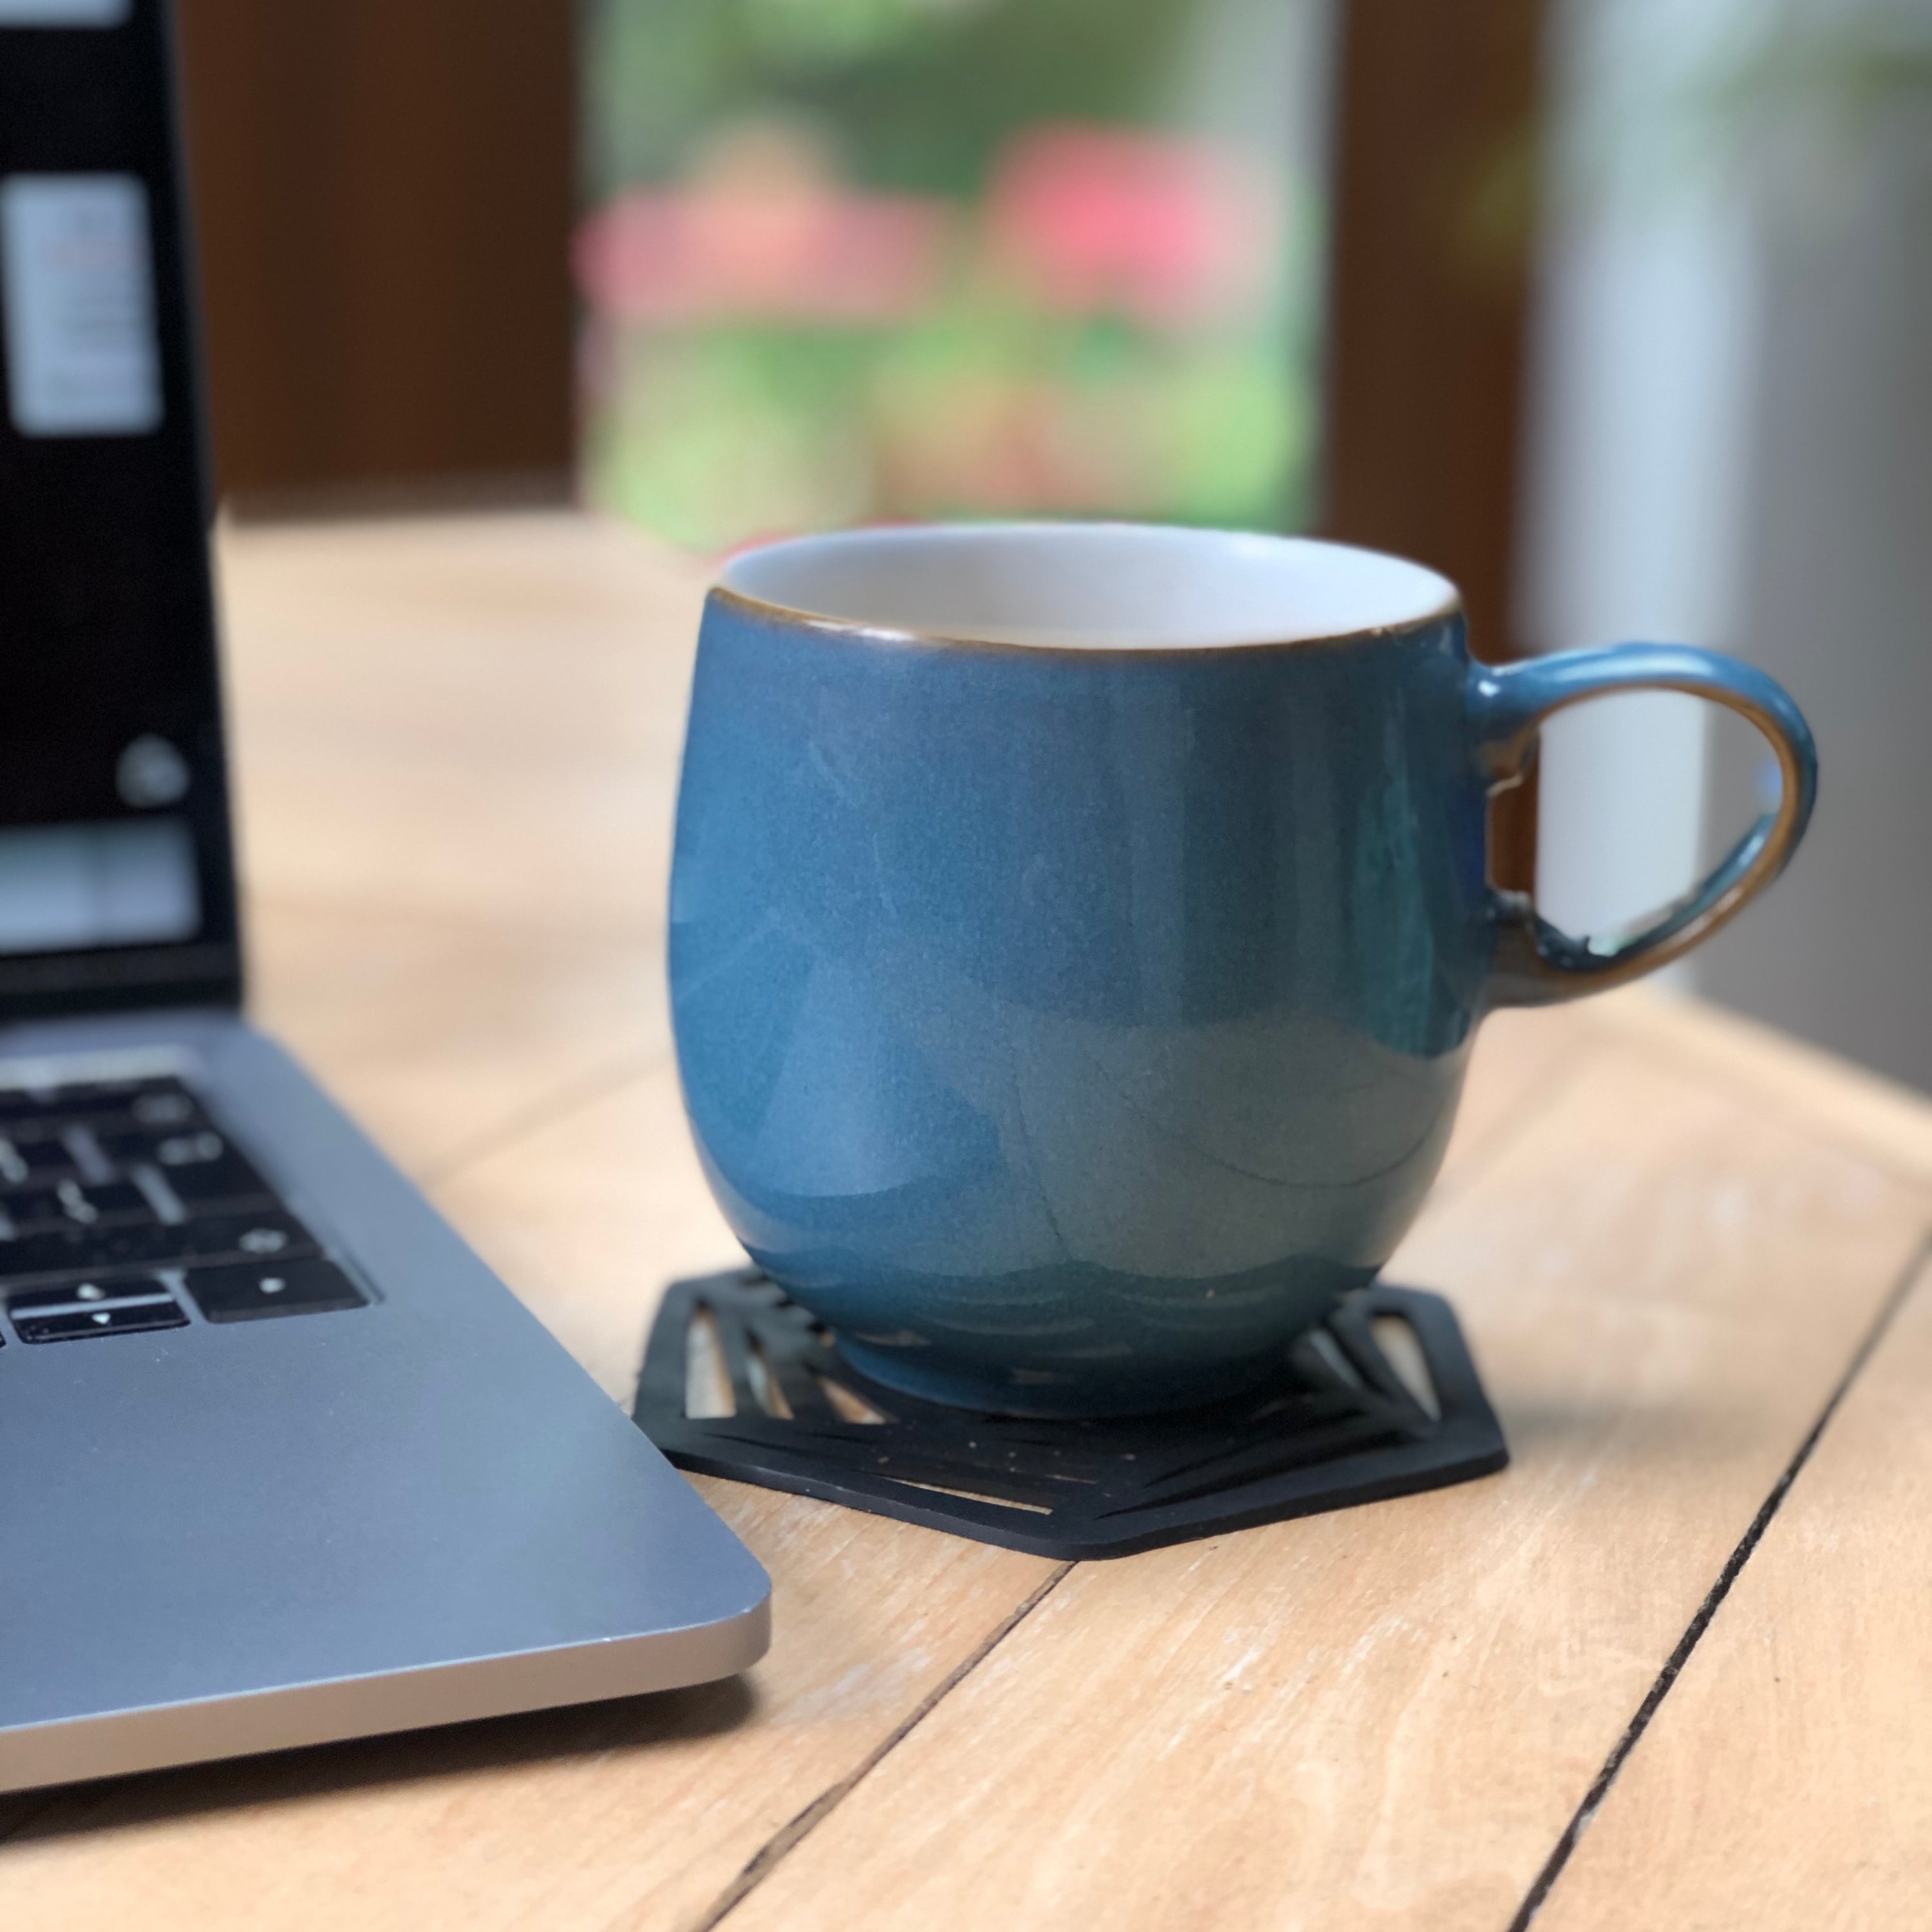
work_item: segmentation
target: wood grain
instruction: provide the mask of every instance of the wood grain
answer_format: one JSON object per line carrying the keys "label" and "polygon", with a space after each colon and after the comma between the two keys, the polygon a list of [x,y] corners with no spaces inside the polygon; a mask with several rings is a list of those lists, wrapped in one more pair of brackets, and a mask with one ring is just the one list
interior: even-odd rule
{"label": "wood grain", "polygon": [[1606,1054],[1583,1070],[1562,1102],[1423,1223],[1390,1271],[1455,1294],[1513,1442],[1514,1467],[1487,1483],[1078,1570],[746,1900],[731,1929],[955,1923],[967,1899],[975,1923],[1010,1926],[1502,1928],[1932,1221],[1932,1198],[1682,1076]]}
{"label": "wood grain", "polygon": [[1927,1391],[1932,1384],[1932,1273],[1921,1275],[1867,1369],[1855,1383],[1615,1784],[1537,1920],[1538,1932],[1571,1932],[1611,1922],[1720,1932],[1740,1927],[1820,1932],[1924,1925],[1932,1919],[1932,1464]]}
{"label": "wood grain", "polygon": [[255,1017],[304,1060],[384,1146],[418,1180],[432,1178],[668,1056],[670,1040],[661,940],[616,932],[565,931],[495,919],[418,913],[388,903],[357,907],[280,898],[266,890],[252,896],[250,923],[250,1006]]}
{"label": "wood grain", "polygon": [[562,514],[229,530],[220,548],[247,877],[275,894],[358,908],[383,903],[564,930],[613,929],[647,936],[661,929],[679,748],[705,570],[613,525]]}
{"label": "wood grain", "polygon": [[1594,1036],[1575,1007],[1559,1006],[1544,1009],[1505,1011],[1490,1016],[1479,1030],[1445,1160],[1431,1197],[1431,1207],[1439,1209],[1442,1199],[1514,1136],[1529,1130],[1546,1108],[1558,1100],[1589,1058]]}
{"label": "wood grain", "polygon": [[610,524],[557,514],[396,523],[226,530],[220,544],[240,796],[254,1012],[310,1061],[412,1172],[431,1173],[668,1052],[662,916],[683,711],[704,572]]}
{"label": "wood grain", "polygon": [[671,1278],[744,1264],[744,1256],[706,1186],[685,1123],[674,1068],[667,1061],[608,1096],[468,1166],[436,1190],[438,1202],[495,1268],[617,1401],[628,1402],[634,1386],[644,1337],[663,1286]]}
{"label": "wood grain", "polygon": [[1711,1004],[1639,985],[1590,1002],[1577,1010],[1583,1022],[1641,1051],[1657,1054],[1732,1089],[1752,1093],[1802,1131],[1846,1147],[1914,1179],[1932,1180],[1932,1108],[1923,1094],[1762,1024]]}

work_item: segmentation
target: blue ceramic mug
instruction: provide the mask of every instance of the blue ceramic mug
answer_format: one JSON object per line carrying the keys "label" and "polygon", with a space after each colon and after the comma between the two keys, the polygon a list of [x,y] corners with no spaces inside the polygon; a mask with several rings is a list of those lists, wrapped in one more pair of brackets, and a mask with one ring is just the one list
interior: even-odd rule
{"label": "blue ceramic mug", "polygon": [[[1679,646],[1625,644],[1492,668],[1471,662],[1454,586],[1413,562],[1315,541],[1114,524],[898,528],[788,542],[739,556],[709,599],[700,636],[679,807],[669,943],[676,1039],[688,1114],[712,1187],[752,1258],[832,1329],[853,1366],[889,1388],[971,1408],[1052,1416],[1148,1412],[1238,1395],[1345,1292],[1370,1282],[1411,1223],[1442,1157],[1477,1023],[1496,1006],[1543,1003],[1615,986],[1676,957],[1730,918],[1786,864],[1812,808],[1816,758],[1804,719],[1777,684],[1741,662]],[[1526,770],[1543,718],[1581,698],[1658,688],[1708,697],[1756,724],[1782,766],[1783,797],[1700,888],[1634,938],[1584,944],[1487,878],[1487,802]]]}

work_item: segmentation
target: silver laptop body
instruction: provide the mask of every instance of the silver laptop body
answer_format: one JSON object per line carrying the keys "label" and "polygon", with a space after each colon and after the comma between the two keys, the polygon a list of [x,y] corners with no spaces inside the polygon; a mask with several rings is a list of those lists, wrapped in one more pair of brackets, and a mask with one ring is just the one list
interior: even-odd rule
{"label": "silver laptop body", "polygon": [[280,1261],[94,1270],[9,1294],[91,1321],[163,1283],[184,1318],[177,1326],[25,1341],[19,1316],[0,1323],[0,1790],[673,1687],[739,1672],[766,1647],[769,1582],[759,1564],[610,1401],[287,1054],[238,1016],[182,1013],[23,1025],[0,1036],[0,1084],[92,1083],[152,1092],[170,1075],[198,1097],[365,1300],[360,1306],[211,1321],[182,1282],[256,1270],[272,1282]]}
{"label": "silver laptop body", "polygon": [[[214,668],[185,240],[162,0],[121,8],[17,7],[0,24],[0,1791],[690,1684],[745,1669],[767,1643],[769,1581],[757,1562],[624,1416],[298,1065],[242,1016],[240,958]],[[75,128],[94,130],[100,152],[76,152]]]}

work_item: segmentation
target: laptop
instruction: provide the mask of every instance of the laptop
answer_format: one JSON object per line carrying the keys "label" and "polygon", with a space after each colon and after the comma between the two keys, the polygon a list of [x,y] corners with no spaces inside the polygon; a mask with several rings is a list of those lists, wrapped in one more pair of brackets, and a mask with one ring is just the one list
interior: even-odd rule
{"label": "laptop", "polygon": [[683,1685],[742,1670],[766,1646],[769,1580],[722,1522],[301,1067],[246,1018],[218,680],[186,226],[163,0],[0,0],[0,1791]]}

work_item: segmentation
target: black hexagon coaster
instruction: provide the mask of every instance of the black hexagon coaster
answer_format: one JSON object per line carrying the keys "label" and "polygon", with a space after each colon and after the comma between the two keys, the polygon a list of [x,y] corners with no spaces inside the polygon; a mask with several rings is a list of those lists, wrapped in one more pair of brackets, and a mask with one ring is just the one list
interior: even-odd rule
{"label": "black hexagon coaster", "polygon": [[838,1355],[834,1336],[758,1270],[748,1270],[674,1283],[667,1291],[647,1346],[633,1415],[640,1428],[679,1467],[815,1497],[1042,1556],[1066,1560],[1116,1556],[1463,1481],[1505,1467],[1508,1450],[1449,1304],[1439,1296],[1380,1283],[1349,1298],[1326,1323],[1295,1345],[1276,1383],[1230,1404],[1151,1418],[1051,1422],[977,1413],[908,1398],[855,1374]]}

